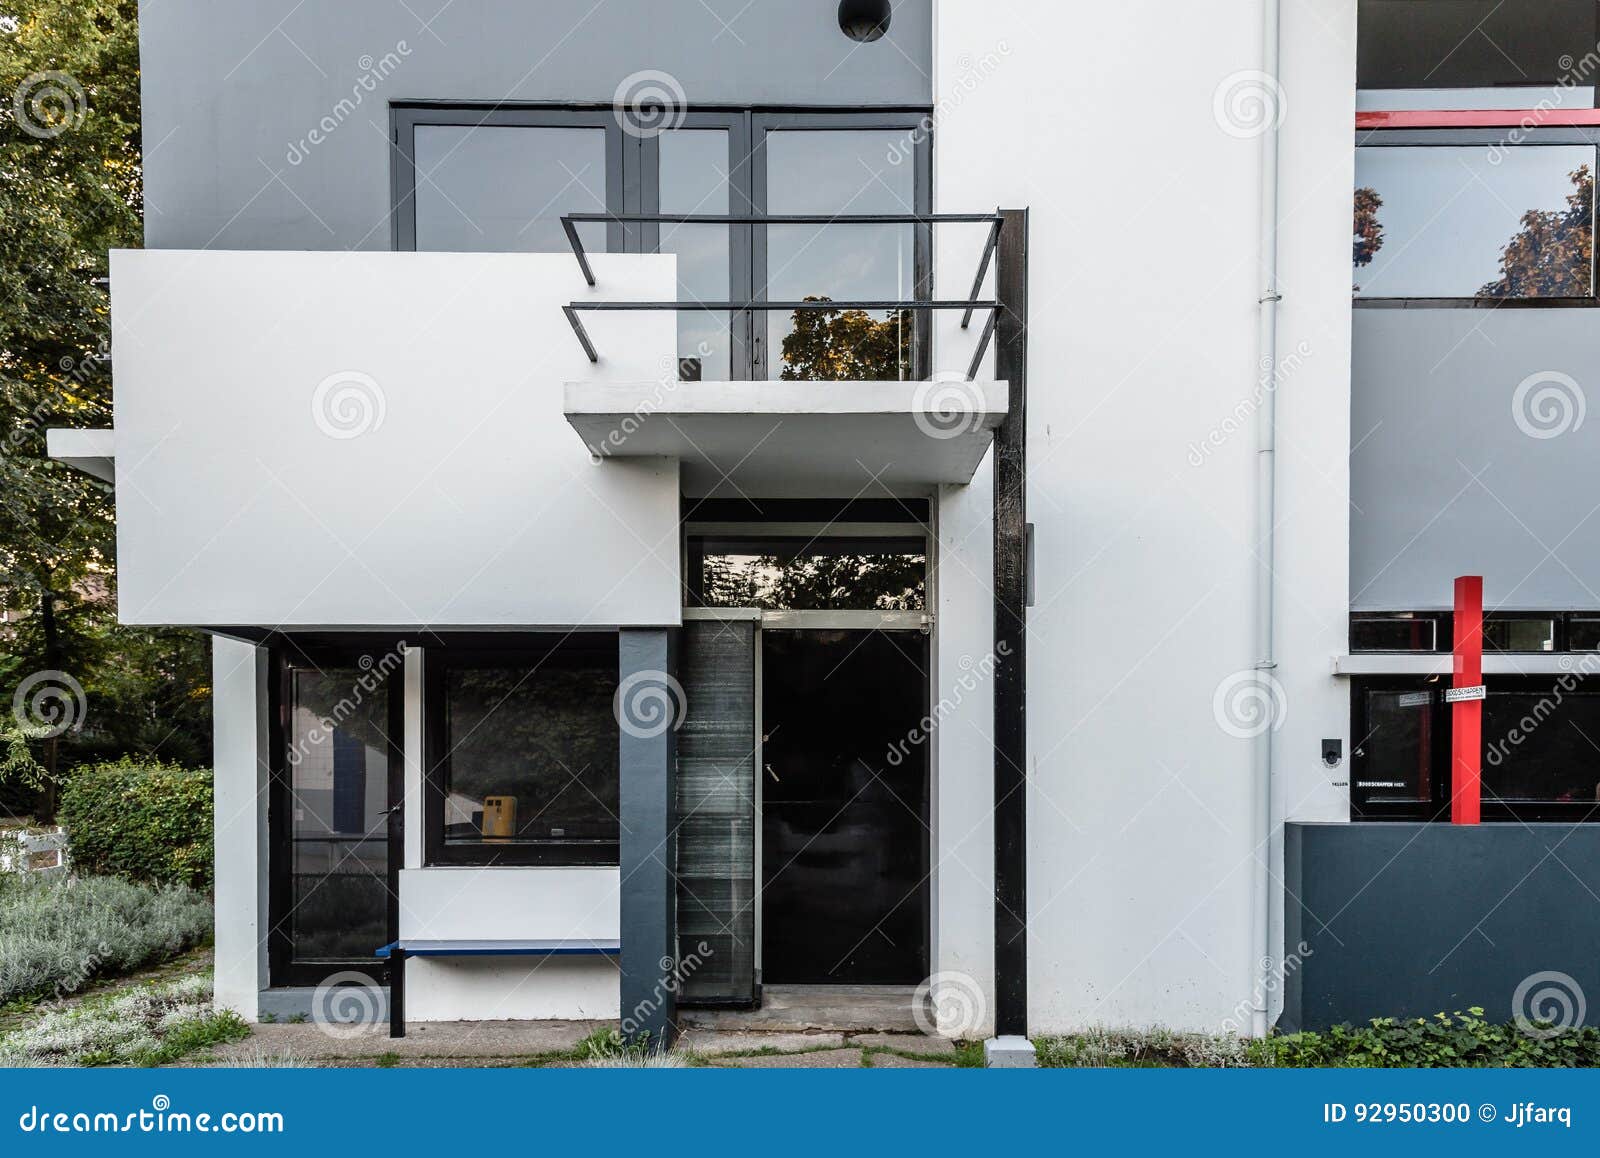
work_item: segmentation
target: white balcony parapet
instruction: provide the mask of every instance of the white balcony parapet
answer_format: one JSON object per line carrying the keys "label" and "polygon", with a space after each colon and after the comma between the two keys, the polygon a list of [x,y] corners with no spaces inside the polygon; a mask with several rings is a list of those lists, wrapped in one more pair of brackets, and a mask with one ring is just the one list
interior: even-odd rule
{"label": "white balcony parapet", "polygon": [[970,482],[1007,411],[1008,384],[995,381],[938,380],[932,381],[844,381],[568,382],[565,388],[565,416],[591,454],[602,459],[669,456],[681,459],[685,488],[692,491],[730,485],[748,494],[762,486],[817,487],[822,494],[860,493],[863,488]]}

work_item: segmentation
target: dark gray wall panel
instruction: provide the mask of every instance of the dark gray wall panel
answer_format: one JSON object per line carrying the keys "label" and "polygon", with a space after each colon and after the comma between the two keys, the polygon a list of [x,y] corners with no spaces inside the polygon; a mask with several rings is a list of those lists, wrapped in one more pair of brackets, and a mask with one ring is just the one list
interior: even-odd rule
{"label": "dark gray wall panel", "polygon": [[[1600,413],[1575,424],[1581,410],[1600,405],[1600,312],[1581,309],[1356,309],[1354,321],[1351,484],[1351,593],[1356,610],[1447,608],[1455,575],[1483,573],[1486,605],[1522,609],[1600,608]],[[1543,438],[1564,422],[1555,397],[1544,419],[1530,412],[1545,385],[1569,397],[1565,433]],[[1519,386],[1545,371],[1567,375],[1577,384],[1577,392],[1558,381],[1532,382],[1517,405]]]}
{"label": "dark gray wall panel", "polygon": [[1588,1024],[1600,1023],[1600,869],[1600,826],[1555,824],[1455,826],[1447,824],[1353,823],[1285,826],[1285,953],[1293,955],[1302,939],[1311,951],[1287,977],[1281,1029],[1322,1028],[1341,1022],[1360,1024],[1379,1016],[1418,1017],[1482,1006],[1491,1021],[1511,1021],[1518,987],[1535,974],[1554,972],[1568,975],[1587,996]]}
{"label": "dark gray wall panel", "polygon": [[[385,249],[391,245],[387,103],[408,100],[612,102],[625,78],[648,69],[671,74],[690,104],[925,105],[931,104],[931,0],[898,0],[889,37],[871,45],[856,44],[839,33],[833,3],[794,3],[789,0],[412,0],[255,0],[243,5],[205,0],[146,0],[141,15],[148,246],[160,248]],[[317,145],[308,140],[315,128],[326,138]]]}

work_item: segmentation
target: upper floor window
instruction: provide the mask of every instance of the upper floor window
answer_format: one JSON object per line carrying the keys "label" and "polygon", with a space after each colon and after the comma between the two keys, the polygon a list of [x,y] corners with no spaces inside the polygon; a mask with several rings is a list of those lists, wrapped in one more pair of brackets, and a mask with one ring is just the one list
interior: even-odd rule
{"label": "upper floor window", "polygon": [[1528,145],[1511,148],[1485,145],[1373,145],[1357,149],[1352,278],[1358,298],[1466,298],[1501,299],[1590,297],[1594,290],[1593,253],[1595,148],[1590,145]]}
{"label": "upper floor window", "polygon": [[[776,113],[687,111],[667,127],[626,125],[611,110],[426,108],[396,108],[396,246],[417,250],[561,252],[568,246],[559,218],[572,212],[743,217],[766,215],[905,215],[931,213],[931,144],[922,113]],[[911,379],[927,375],[929,334],[924,318],[910,308],[867,308],[849,303],[914,301],[929,296],[932,257],[929,226],[904,224],[767,224],[671,222],[580,224],[584,246],[592,251],[676,253],[679,300],[704,303],[812,302],[841,304],[788,310],[716,309],[678,311],[678,376],[690,379]]]}

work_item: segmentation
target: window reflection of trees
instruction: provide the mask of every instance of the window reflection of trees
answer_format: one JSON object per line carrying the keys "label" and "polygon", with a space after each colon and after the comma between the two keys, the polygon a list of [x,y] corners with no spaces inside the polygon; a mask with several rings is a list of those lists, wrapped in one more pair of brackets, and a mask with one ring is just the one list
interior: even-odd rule
{"label": "window reflection of trees", "polygon": [[805,610],[919,610],[925,607],[925,557],[920,554],[830,553],[786,556],[775,554],[745,555],[730,554],[708,555],[704,559],[703,598],[707,606]]}

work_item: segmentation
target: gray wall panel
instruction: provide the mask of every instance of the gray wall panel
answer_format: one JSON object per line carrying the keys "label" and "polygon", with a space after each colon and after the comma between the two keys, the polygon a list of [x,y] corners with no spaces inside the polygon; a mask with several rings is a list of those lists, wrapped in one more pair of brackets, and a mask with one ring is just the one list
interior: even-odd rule
{"label": "gray wall panel", "polygon": [[[1354,320],[1351,488],[1351,599],[1356,610],[1444,608],[1450,603],[1454,575],[1483,573],[1486,604],[1511,609],[1600,609],[1600,414],[1576,421],[1591,403],[1600,407],[1600,312],[1581,309],[1356,309]],[[1533,377],[1549,373],[1569,376],[1577,390],[1558,379]],[[1544,389],[1552,390],[1541,415],[1538,399]]]}
{"label": "gray wall panel", "polygon": [[[625,78],[648,69],[671,74],[690,104],[925,105],[931,103],[931,0],[898,0],[889,36],[873,45],[856,44],[838,32],[834,4],[765,0],[320,0],[255,0],[243,5],[211,0],[148,0],[140,6],[146,160],[147,245],[158,248],[389,249],[388,102],[410,100],[611,102]],[[314,129],[326,130],[321,144],[308,140]]]}
{"label": "gray wall panel", "polygon": [[[1361,1025],[1374,1016],[1425,1017],[1481,1005],[1492,1022],[1509,1022],[1518,1011],[1513,1000],[1527,979],[1541,973],[1564,973],[1588,995],[1587,1024],[1600,1021],[1600,908],[1592,900],[1600,891],[1600,825],[1350,823],[1352,824],[1286,825],[1285,878],[1293,891],[1285,912],[1285,952],[1293,955],[1302,939],[1310,950],[1288,974],[1280,1029],[1323,1028],[1343,1021]],[[1528,985],[1522,1003],[1525,1016],[1554,1015],[1532,997],[1559,978]]]}

